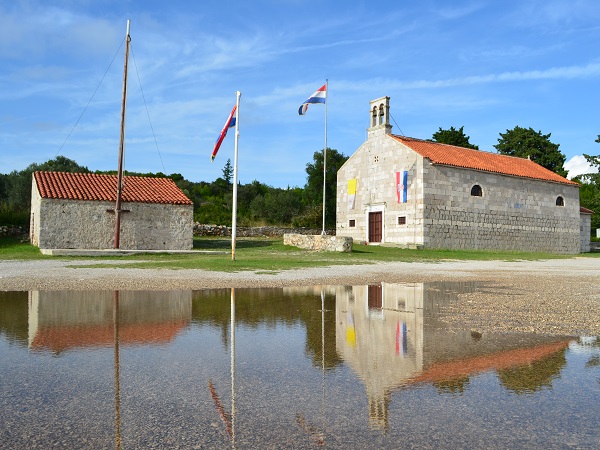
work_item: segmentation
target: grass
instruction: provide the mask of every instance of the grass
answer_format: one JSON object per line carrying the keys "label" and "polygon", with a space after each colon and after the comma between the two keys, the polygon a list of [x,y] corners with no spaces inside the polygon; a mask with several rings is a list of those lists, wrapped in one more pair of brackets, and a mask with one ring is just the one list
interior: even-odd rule
{"label": "grass", "polygon": [[[353,245],[353,253],[310,252],[283,245],[282,239],[266,238],[244,238],[237,241],[235,262],[231,258],[231,241],[227,238],[195,238],[194,249],[198,250],[198,254],[149,254],[118,257],[121,262],[131,260],[131,263],[115,265],[105,261],[116,257],[53,257],[57,259],[72,261],[75,268],[78,260],[96,259],[98,263],[88,267],[164,268],[171,269],[199,269],[228,272],[245,271],[273,274],[284,270],[347,264],[369,264],[379,262],[401,261],[408,262],[438,262],[446,260],[493,260],[512,261],[571,258],[575,255],[563,255],[540,253],[479,251],[471,250],[413,250],[382,246]],[[0,238],[0,260],[25,260],[54,258],[42,255],[36,247],[13,238]],[[217,251],[217,255],[206,253],[202,250]],[[600,253],[591,253],[590,257],[599,257]]]}

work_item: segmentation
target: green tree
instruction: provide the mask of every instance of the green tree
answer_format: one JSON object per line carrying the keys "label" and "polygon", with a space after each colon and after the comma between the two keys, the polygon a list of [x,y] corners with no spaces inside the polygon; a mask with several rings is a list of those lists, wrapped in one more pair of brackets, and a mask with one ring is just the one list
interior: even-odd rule
{"label": "green tree", "polygon": [[469,141],[470,137],[465,135],[464,130],[464,126],[462,126],[458,129],[455,129],[452,125],[449,129],[442,129],[440,126],[439,130],[432,135],[432,140],[439,143],[447,144],[472,149],[479,150],[479,147],[470,143]]}
{"label": "green tree", "polygon": [[232,161],[228,158],[226,163],[223,169],[222,168],[223,178],[230,185],[232,184],[233,172],[233,168],[231,162]]}
{"label": "green tree", "polygon": [[[284,189],[272,188],[263,198],[257,197],[260,201],[262,207],[261,216],[270,224],[288,225],[292,223],[292,220],[303,212],[304,208],[302,200],[302,189],[298,188],[292,188]],[[251,204],[256,207],[254,200]],[[260,211],[255,209],[255,215],[256,213]]]}
{"label": "green tree", "polygon": [[36,171],[71,172],[69,173],[90,173],[90,170],[86,166],[81,166],[73,160],[60,155],[55,158],[39,165],[35,164],[36,163],[32,164],[27,168],[31,170],[31,172]]}
{"label": "green tree", "polygon": [[[335,226],[336,208],[337,171],[344,163],[349,158],[335,149],[327,148],[326,155],[326,181],[325,188],[326,204],[325,220],[327,228]],[[323,157],[323,151],[316,151],[313,155],[313,161],[306,164],[307,181],[305,188],[305,204],[309,207],[313,207],[323,203],[323,174],[324,170]]]}
{"label": "green tree", "polygon": [[544,135],[540,131],[536,132],[531,128],[528,129],[517,126],[515,128],[504,133],[500,133],[500,137],[497,145],[494,145],[498,152],[505,155],[529,158],[544,167],[566,178],[568,172],[563,168],[566,158],[565,156],[559,149],[560,144],[554,144],[550,140],[551,133]]}
{"label": "green tree", "polygon": [[74,161],[63,156],[57,156],[55,159],[49,160],[42,164],[32,163],[28,167],[21,171],[14,171],[2,177],[2,183],[0,201],[4,214],[8,216],[12,214],[18,215],[22,224],[26,224],[28,220],[31,198],[32,174],[37,171],[72,172],[90,173],[87,167],[81,166]]}
{"label": "green tree", "polygon": [[[584,156],[591,167],[595,169],[595,172],[580,175],[573,180],[581,183],[580,192],[580,205],[595,212],[592,216],[591,223],[592,235],[595,235],[595,230],[600,227],[600,155],[595,156],[584,154]],[[594,141],[600,143],[600,136]]]}

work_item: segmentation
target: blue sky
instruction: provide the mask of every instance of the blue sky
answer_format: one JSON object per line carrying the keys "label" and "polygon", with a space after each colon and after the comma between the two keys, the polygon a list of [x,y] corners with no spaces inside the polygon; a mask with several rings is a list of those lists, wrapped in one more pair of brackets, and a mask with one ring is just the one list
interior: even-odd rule
{"label": "blue sky", "polygon": [[349,156],[365,141],[369,117],[369,100],[390,95],[393,133],[427,139],[440,128],[463,127],[471,142],[486,151],[493,151],[500,134],[518,125],[548,134],[566,156],[571,175],[586,170],[580,167],[582,153],[600,155],[600,144],[594,142],[600,131],[598,108],[600,104],[600,4],[595,0],[386,1],[315,1],[309,0],[183,1],[19,0],[0,3],[0,174],[64,155],[93,170],[108,170],[117,168],[120,111],[126,19],[131,19],[132,52],[129,74],[125,168],[132,171],[178,173],[192,181],[212,181],[221,175],[228,157],[233,160],[234,136],[229,133],[214,163],[209,162],[213,144],[235,102],[235,91],[241,91],[239,157],[239,181],[246,184],[254,180],[276,187],[303,186],[306,180],[305,168],[315,151],[323,150],[325,106],[311,105],[306,116],[298,116],[298,106],[328,79],[328,145]]}

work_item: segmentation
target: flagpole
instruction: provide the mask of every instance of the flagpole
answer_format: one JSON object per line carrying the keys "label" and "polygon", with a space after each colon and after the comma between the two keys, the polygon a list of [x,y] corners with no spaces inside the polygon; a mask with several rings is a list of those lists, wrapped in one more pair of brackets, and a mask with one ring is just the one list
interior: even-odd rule
{"label": "flagpole", "polygon": [[236,238],[237,212],[237,196],[238,174],[238,151],[239,129],[239,106],[241,94],[241,91],[236,91],[236,112],[235,135],[234,158],[234,168],[233,191],[232,220],[232,240],[231,244],[232,252],[232,260],[235,260]]}
{"label": "flagpole", "polygon": [[131,38],[130,35],[130,21],[128,18],[127,22],[125,55],[124,60],[124,74],[123,79],[122,102],[121,114],[120,137],[117,179],[117,195],[115,207],[115,226],[113,247],[116,249],[120,249],[120,236],[122,204],[123,176],[123,161],[125,146],[125,129],[126,109],[127,91],[128,69],[128,62]]}
{"label": "flagpole", "polygon": [[328,95],[328,79],[326,79],[325,102],[325,127],[324,138],[323,161],[323,213],[322,236],[326,235],[325,226],[326,204],[326,160],[327,138],[327,111],[328,103],[327,99]]}

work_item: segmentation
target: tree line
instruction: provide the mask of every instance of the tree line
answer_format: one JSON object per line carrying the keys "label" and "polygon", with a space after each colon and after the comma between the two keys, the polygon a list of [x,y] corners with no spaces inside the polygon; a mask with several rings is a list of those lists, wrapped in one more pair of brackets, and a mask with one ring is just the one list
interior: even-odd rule
{"label": "tree line", "polygon": [[[302,187],[276,188],[256,180],[246,184],[238,184],[238,201],[237,210],[238,224],[242,226],[273,225],[320,228],[322,224],[323,150],[314,152],[312,161],[306,163],[306,184]],[[177,185],[194,203],[194,218],[195,222],[222,225],[231,224],[233,167],[228,159],[222,171],[222,176],[211,182],[194,182],[187,180],[180,174],[147,173],[125,172],[129,175],[171,178]],[[63,156],[59,156],[42,164],[33,163],[23,170],[0,175],[0,225],[28,225],[31,195],[31,176],[34,171],[52,171],[92,173],[89,169]],[[550,141],[551,134],[544,134],[540,131],[518,126],[499,135],[498,144],[494,145],[498,153],[530,159],[566,178],[568,172],[564,169],[565,157],[558,145]],[[326,200],[326,227],[335,227],[336,194],[336,171],[349,158],[335,149],[327,149]],[[580,205],[596,212],[592,217],[592,231],[600,227],[600,173],[588,173],[573,179],[580,183]],[[478,146],[471,143],[462,126],[458,128],[440,129],[432,135],[431,141],[479,150]],[[600,171],[600,156],[584,155],[589,164]],[[95,171],[94,173],[114,174],[116,171]],[[595,142],[600,143],[600,134]]]}
{"label": "tree line", "polygon": [[[323,150],[314,152],[313,161],[306,165],[306,183],[304,187],[276,188],[255,180],[250,183],[238,185],[237,223],[241,226],[276,225],[300,227],[321,228],[323,216],[322,209],[323,174]],[[202,181],[194,182],[187,180],[179,172],[168,175],[161,172],[155,173],[144,173],[125,171],[124,175],[137,176],[171,178],[194,204],[194,221],[201,223],[223,225],[231,224],[233,195],[232,190],[233,167],[229,158],[222,171],[222,176],[211,182]],[[0,175],[0,225],[28,225],[31,199],[32,174],[37,171],[47,171],[81,173],[116,174],[116,171],[93,171],[64,156],[58,156],[42,164],[33,163],[23,170]],[[338,168],[349,158],[335,149],[327,148],[326,199],[326,227],[335,227],[336,183],[336,175]]]}

